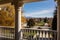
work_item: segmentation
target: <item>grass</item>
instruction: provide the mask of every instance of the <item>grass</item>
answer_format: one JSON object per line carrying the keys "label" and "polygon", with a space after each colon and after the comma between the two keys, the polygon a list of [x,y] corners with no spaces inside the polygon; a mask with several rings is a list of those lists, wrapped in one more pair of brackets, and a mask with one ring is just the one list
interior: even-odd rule
{"label": "grass", "polygon": [[44,22],[42,21],[36,24],[38,26],[44,26]]}

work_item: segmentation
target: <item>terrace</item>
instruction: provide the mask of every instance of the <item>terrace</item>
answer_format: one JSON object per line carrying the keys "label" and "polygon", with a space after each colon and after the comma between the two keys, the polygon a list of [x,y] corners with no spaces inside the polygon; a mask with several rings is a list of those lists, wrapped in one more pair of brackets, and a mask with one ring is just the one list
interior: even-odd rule
{"label": "terrace", "polygon": [[[20,37],[18,37],[17,33],[18,34],[18,21],[17,21],[18,20],[18,17],[17,16],[18,16],[18,13],[17,10],[18,10],[18,6],[16,6],[18,4],[18,1],[16,2],[16,0],[14,0],[14,2],[11,0],[8,1],[8,0],[5,1],[4,0],[0,2],[1,5],[8,3],[13,2],[14,5],[15,5],[15,13],[16,15],[15,16],[16,16],[16,19],[15,20],[16,20],[16,23],[15,24],[17,24],[15,25],[15,28],[7,28],[7,27],[2,27],[1,25],[0,30],[2,30],[0,31],[0,38],[1,40],[14,40],[15,39],[15,40],[53,40],[53,39],[56,40],[55,38],[57,38],[57,40],[59,40],[60,39],[60,31],[59,31],[60,30],[60,27],[59,27],[60,25],[59,25],[60,24],[60,21],[59,20],[60,20],[60,18],[59,18],[60,16],[59,16],[60,14],[59,14],[60,12],[58,11],[59,13],[58,13],[58,30],[56,31],[55,30],[41,30],[41,29],[30,29],[30,28],[22,28],[22,29],[20,29],[19,33]],[[31,0],[31,1],[28,1],[28,0],[25,1],[25,0],[22,2],[22,3],[20,3],[21,5],[19,5],[20,8],[23,4],[24,1],[25,3],[29,3],[29,2],[36,2],[36,1],[40,1],[40,0],[37,0],[35,1],[35,0],[34,0],[33,1]],[[32,35],[30,37],[26,35],[26,33],[30,35],[30,33],[32,32]],[[56,35],[54,37],[52,36],[53,34]],[[60,6],[58,7],[60,11]],[[36,37],[32,37],[36,35]],[[3,31],[2,33],[1,31]],[[35,35],[33,35],[34,33]],[[25,38],[25,36],[27,37]],[[9,30],[7,31],[7,30]],[[9,32],[7,33],[7,32]],[[46,36],[46,35],[48,35]],[[58,36],[56,37],[56,36]],[[21,1],[20,1],[21,2]],[[59,3],[58,3],[59,4]],[[20,15],[21,16],[21,15]],[[17,19],[17,20],[16,20]],[[15,30],[15,31],[14,31]],[[24,34],[25,33],[25,34]],[[19,39],[18,39],[19,38]]]}

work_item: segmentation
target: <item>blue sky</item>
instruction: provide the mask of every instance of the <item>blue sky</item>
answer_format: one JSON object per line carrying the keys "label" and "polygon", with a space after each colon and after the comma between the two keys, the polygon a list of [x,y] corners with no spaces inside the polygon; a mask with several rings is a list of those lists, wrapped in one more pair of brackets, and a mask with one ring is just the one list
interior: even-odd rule
{"label": "blue sky", "polygon": [[53,1],[55,0],[48,0],[39,2],[25,3],[24,5],[24,9],[23,7],[24,12],[24,16],[27,17],[37,17],[35,18],[44,17],[42,18],[47,17],[53,17],[54,9],[55,11],[56,3]]}

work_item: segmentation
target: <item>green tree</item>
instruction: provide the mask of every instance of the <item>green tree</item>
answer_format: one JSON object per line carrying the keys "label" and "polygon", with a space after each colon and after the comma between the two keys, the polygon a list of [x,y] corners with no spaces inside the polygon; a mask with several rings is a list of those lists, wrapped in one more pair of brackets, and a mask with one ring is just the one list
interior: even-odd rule
{"label": "green tree", "polygon": [[45,17],[44,20],[45,23],[48,22],[47,17]]}
{"label": "green tree", "polygon": [[54,17],[52,23],[52,30],[57,30],[57,6],[56,9],[54,13]]}
{"label": "green tree", "polygon": [[31,27],[35,25],[35,23],[33,19],[29,19],[27,22],[27,26]]}

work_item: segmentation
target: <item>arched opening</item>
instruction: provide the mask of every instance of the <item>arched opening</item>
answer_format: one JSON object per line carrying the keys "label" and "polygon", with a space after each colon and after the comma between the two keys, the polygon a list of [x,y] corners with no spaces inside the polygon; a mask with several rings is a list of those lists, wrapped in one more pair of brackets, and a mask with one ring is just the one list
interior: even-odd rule
{"label": "arched opening", "polygon": [[[31,18],[35,21],[35,24],[39,26],[40,24],[40,26],[44,26],[47,21],[49,25],[49,27],[52,27],[52,23],[54,16],[55,11],[57,13],[56,9],[57,11],[57,3],[53,0],[48,1],[50,0],[45,0],[47,1],[38,2],[26,3],[24,4],[23,9],[22,15],[24,18],[22,19],[26,19],[22,22],[26,21],[25,22]],[[43,5],[44,4],[46,5]]]}
{"label": "arched opening", "polygon": [[[36,34],[36,30],[41,30],[42,29],[42,30],[54,30],[55,32],[52,32],[55,33],[57,31],[57,3],[54,0],[46,0],[46,1],[42,1],[42,2],[32,2],[32,3],[25,3],[23,7],[23,16],[24,18],[23,19],[24,21],[21,21],[23,24],[22,24],[22,29],[24,29],[26,32],[32,32],[32,34],[26,33],[24,32],[24,34],[28,34],[28,35],[25,35],[25,37],[27,36],[28,37],[28,35],[35,35]],[[35,31],[32,30],[32,31],[29,31],[30,29],[36,29]],[[50,35],[50,37],[54,37],[53,34],[51,35],[49,34]],[[46,37],[48,37],[48,36],[45,35],[45,36],[43,36],[43,37],[47,36]],[[56,34],[54,34],[56,38]],[[44,33],[42,35],[44,35]],[[33,33],[33,32],[35,32]],[[37,34],[38,34],[39,32]],[[24,21],[25,21],[25,22]],[[56,29],[55,28],[56,28]],[[26,29],[26,30],[25,29]],[[29,29],[29,30],[28,30]],[[33,31],[33,32],[32,31]],[[46,33],[46,32],[45,33]],[[48,32],[49,33],[49,32]],[[41,37],[41,36],[40,36]],[[55,38],[54,39],[55,39]]]}

